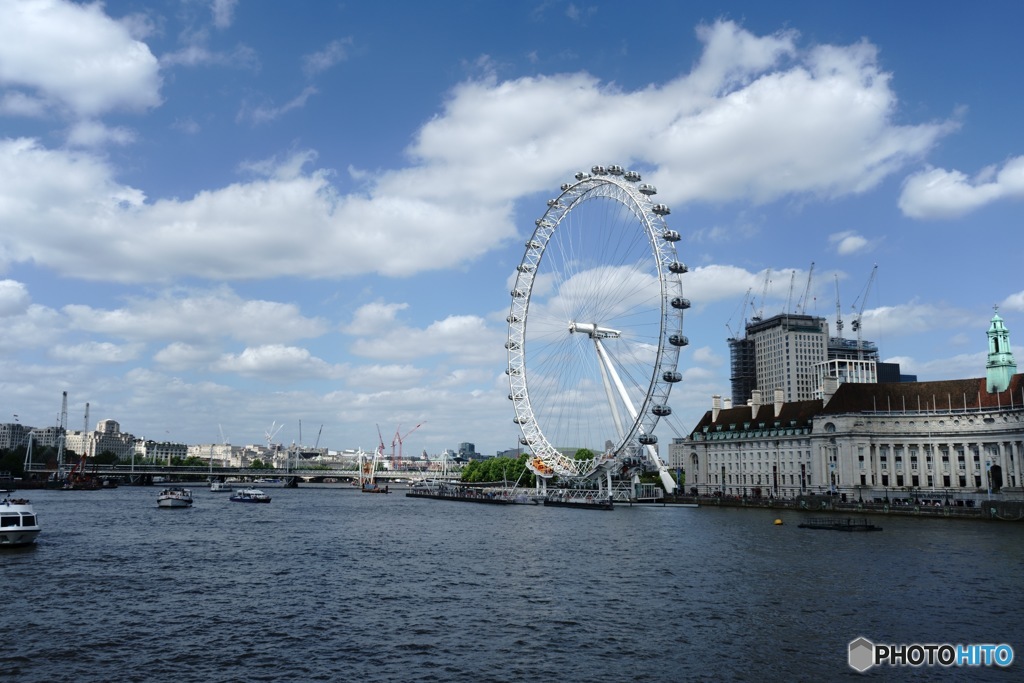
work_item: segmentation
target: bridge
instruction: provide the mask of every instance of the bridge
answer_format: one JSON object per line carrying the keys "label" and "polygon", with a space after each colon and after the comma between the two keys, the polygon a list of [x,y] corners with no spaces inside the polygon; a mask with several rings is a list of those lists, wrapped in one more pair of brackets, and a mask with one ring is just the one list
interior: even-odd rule
{"label": "bridge", "polygon": [[[230,467],[184,466],[157,465],[153,464],[114,465],[89,464],[84,474],[101,479],[126,481],[132,483],[152,483],[155,477],[162,477],[168,481],[187,481],[224,480],[229,478],[246,479],[283,479],[287,486],[298,486],[301,482],[348,481],[358,481],[359,473],[358,468],[316,469],[291,468],[281,469]],[[374,480],[385,483],[391,482],[398,483],[432,474],[430,472],[416,471],[381,471],[374,473]],[[24,479],[47,480],[57,472],[56,467],[33,463],[25,470]],[[70,469],[66,464],[63,471]]]}

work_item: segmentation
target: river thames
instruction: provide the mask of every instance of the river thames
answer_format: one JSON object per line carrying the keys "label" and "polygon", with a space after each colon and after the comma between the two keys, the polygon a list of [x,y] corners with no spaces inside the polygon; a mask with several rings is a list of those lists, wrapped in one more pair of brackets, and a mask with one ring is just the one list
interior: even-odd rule
{"label": "river thames", "polygon": [[[494,506],[406,498],[402,489],[378,496],[342,488],[269,489],[270,505],[242,505],[196,484],[191,509],[157,509],[157,487],[129,487],[91,492],[27,491],[44,528],[35,547],[0,552],[4,645],[0,658],[0,679],[27,683],[61,681],[644,681],[1021,680],[1024,547],[1021,524],[940,519],[872,518],[884,532],[854,533],[799,529],[800,513],[767,510],[621,506],[610,512],[527,506]],[[875,643],[1010,644],[1017,656],[1010,668],[876,667],[861,675],[848,666],[848,644],[860,635]]]}

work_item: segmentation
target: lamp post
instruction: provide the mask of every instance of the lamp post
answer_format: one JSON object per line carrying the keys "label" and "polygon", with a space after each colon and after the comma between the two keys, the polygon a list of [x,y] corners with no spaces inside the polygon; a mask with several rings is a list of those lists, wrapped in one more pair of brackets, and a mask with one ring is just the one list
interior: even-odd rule
{"label": "lamp post", "polygon": [[990,457],[986,461],[986,470],[987,490],[987,494],[988,500],[991,500],[992,488],[991,476],[991,472],[992,462]]}

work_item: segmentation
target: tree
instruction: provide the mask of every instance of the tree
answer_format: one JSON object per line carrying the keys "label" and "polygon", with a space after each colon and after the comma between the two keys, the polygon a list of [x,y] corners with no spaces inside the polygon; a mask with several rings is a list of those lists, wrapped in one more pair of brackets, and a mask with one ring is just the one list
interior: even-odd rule
{"label": "tree", "polygon": [[120,459],[115,453],[109,450],[105,450],[94,456],[93,460],[96,464],[103,465],[113,465],[118,463]]}

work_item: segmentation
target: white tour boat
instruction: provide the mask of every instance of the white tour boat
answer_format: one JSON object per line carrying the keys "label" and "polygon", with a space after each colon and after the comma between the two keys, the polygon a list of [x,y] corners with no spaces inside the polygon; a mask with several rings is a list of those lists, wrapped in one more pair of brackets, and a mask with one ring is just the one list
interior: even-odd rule
{"label": "white tour boat", "polygon": [[261,490],[252,488],[243,488],[233,493],[229,500],[236,502],[255,503],[267,503],[271,502],[271,497],[266,494]]}
{"label": "white tour boat", "polygon": [[173,508],[191,507],[193,503],[191,490],[180,487],[169,487],[160,491],[157,498],[158,507]]}
{"label": "white tour boat", "polygon": [[38,519],[29,500],[25,499],[8,498],[0,502],[0,547],[32,545],[41,530]]}
{"label": "white tour boat", "polygon": [[212,492],[229,492],[233,491],[233,486],[229,483],[216,481],[210,482],[209,490]]}

